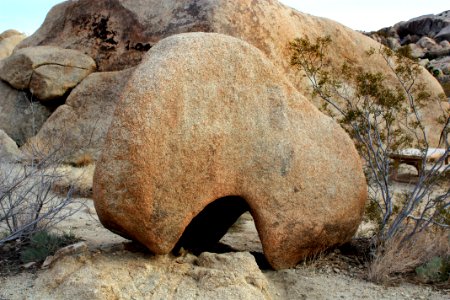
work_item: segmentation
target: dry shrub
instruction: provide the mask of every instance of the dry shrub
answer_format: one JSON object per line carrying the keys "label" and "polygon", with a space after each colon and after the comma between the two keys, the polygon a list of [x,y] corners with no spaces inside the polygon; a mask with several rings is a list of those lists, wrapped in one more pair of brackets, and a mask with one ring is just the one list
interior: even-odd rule
{"label": "dry shrub", "polygon": [[307,271],[311,272],[316,273],[316,271],[323,267],[327,264],[327,253],[323,250],[319,250],[299,262],[296,268],[300,268]]}
{"label": "dry shrub", "polygon": [[93,164],[94,160],[91,154],[87,153],[85,153],[75,158],[72,164],[72,166],[80,168],[80,167],[84,167]]}
{"label": "dry shrub", "polygon": [[413,272],[415,268],[427,262],[432,258],[437,256],[442,257],[449,255],[450,251],[449,233],[445,230],[434,230],[428,229],[415,234],[409,239],[405,240],[405,234],[399,234],[386,241],[385,246],[379,248],[376,257],[372,262],[369,268],[368,276],[370,280],[381,283],[386,283],[395,275],[403,274]]}
{"label": "dry shrub", "polygon": [[59,174],[61,175],[59,179],[53,183],[52,191],[58,194],[63,195],[67,193],[70,189],[73,197],[81,197],[90,198],[92,195],[92,187],[93,175],[95,168],[95,164],[91,164],[85,167],[81,167],[61,166],[58,170]]}

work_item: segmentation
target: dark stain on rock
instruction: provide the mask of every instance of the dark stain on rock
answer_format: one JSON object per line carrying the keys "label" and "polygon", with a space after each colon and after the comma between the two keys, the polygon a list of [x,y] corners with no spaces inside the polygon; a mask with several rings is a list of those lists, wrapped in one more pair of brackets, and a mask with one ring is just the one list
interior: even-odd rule
{"label": "dark stain on rock", "polygon": [[106,16],[98,14],[93,16],[92,27],[93,37],[100,39],[102,42],[103,50],[113,50],[118,43],[115,39],[117,32],[113,30],[110,30],[108,24],[110,16]]}
{"label": "dark stain on rock", "polygon": [[188,6],[187,10],[186,10],[188,14],[189,14],[195,18],[199,16],[201,12],[202,8],[196,3],[198,2],[193,2]]}
{"label": "dark stain on rock", "polygon": [[126,43],[125,49],[128,50],[134,50],[139,51],[146,52],[151,49],[152,45],[149,43],[140,43],[140,42],[133,44],[128,40]]}

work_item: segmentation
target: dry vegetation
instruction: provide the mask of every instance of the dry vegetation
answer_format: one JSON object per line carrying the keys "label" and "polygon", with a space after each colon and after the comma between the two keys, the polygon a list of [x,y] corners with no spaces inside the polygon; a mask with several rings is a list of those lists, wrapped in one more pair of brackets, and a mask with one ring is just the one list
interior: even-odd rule
{"label": "dry vegetation", "polygon": [[412,238],[407,239],[402,235],[395,236],[387,241],[381,251],[372,262],[368,271],[368,278],[376,282],[387,283],[392,279],[392,276],[410,273],[414,273],[416,268],[428,262],[434,257],[446,257],[450,254],[449,232],[441,229],[437,230],[428,229],[415,234]]}
{"label": "dry vegetation", "polygon": [[[369,188],[369,200],[365,218],[378,224],[371,237],[371,264],[367,278],[379,282],[387,282],[395,275],[411,272],[434,259],[440,260],[444,265],[443,270],[433,270],[443,273],[442,280],[448,280],[450,214],[450,183],[447,178],[450,173],[450,165],[445,164],[445,158],[450,155],[449,135],[450,111],[436,111],[436,121],[441,127],[432,129],[441,132],[440,146],[443,150],[442,155],[429,162],[427,155],[431,145],[421,112],[432,100],[440,104],[441,99],[433,99],[419,79],[422,69],[417,62],[412,60],[408,48],[402,48],[396,53],[386,48],[368,50],[368,61],[372,55],[380,55],[397,79],[397,86],[391,86],[387,83],[385,74],[367,72],[349,62],[345,63],[341,69],[334,69],[330,64],[327,55],[328,45],[332,42],[330,37],[321,37],[311,42],[307,37],[294,40],[290,45],[292,53],[291,64],[310,81],[314,95],[323,101],[322,110],[335,118],[347,131],[354,140],[359,152],[365,163],[366,176]],[[400,194],[395,189],[396,183],[392,176],[392,154],[396,154],[407,148],[417,148],[422,164],[419,168],[419,175],[414,180],[410,180],[408,189]]]}

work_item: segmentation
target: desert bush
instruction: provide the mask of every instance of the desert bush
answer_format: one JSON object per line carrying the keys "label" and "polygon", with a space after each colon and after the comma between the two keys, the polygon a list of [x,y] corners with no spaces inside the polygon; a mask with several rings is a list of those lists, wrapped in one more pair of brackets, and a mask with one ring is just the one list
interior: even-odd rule
{"label": "desert bush", "polygon": [[375,256],[369,267],[368,278],[373,281],[378,282],[388,282],[392,276],[398,274],[409,273],[414,271],[421,266],[425,265],[423,269],[419,269],[419,273],[425,277],[437,271],[432,269],[433,265],[426,265],[430,262],[436,257],[446,259],[450,252],[449,234],[444,230],[438,230],[429,228],[418,233],[409,238],[405,239],[406,232],[400,232],[396,235],[385,242],[382,249],[378,254],[383,254]]}
{"label": "desert bush", "polygon": [[[22,151],[23,155],[21,162],[9,162],[0,157],[0,233],[0,246],[8,242],[19,240],[26,243],[36,233],[51,229],[55,225],[77,211],[82,204],[76,202],[72,195],[72,189],[68,190],[66,194],[62,197],[52,193],[52,187],[65,175],[58,171],[63,164],[63,160],[56,149],[51,152],[46,152],[37,147],[29,146],[26,151]],[[33,125],[34,133],[37,130]]]}
{"label": "desert bush", "polygon": [[72,166],[77,167],[79,168],[88,166],[94,163],[94,160],[91,154],[87,153],[85,153],[81,155],[75,158],[76,159],[72,162]]}
{"label": "desert bush", "polygon": [[40,231],[31,235],[29,241],[22,247],[21,254],[21,260],[23,263],[34,262],[40,262],[44,260],[49,256],[54,254],[57,250],[65,246],[72,244],[78,240],[74,235],[69,233],[59,234],[51,233],[47,231]]}
{"label": "desert bush", "polygon": [[[72,197],[72,191],[70,190],[62,197],[52,193],[53,185],[63,176],[58,171],[59,162],[54,160],[50,156],[38,162],[32,162],[29,164],[15,164],[0,162],[0,228],[4,232],[4,236],[0,238],[0,245],[13,240],[22,239],[27,240],[35,233],[50,228],[62,220],[76,212],[81,204],[76,202]],[[76,204],[70,208],[69,204]]]}
{"label": "desert bush", "polygon": [[443,282],[448,280],[450,275],[450,256],[442,257],[436,256],[421,266],[416,268],[416,273],[420,280],[425,283],[436,283]]}
{"label": "desert bush", "polygon": [[[365,170],[369,191],[369,202],[366,210],[367,216],[378,223],[379,228],[372,240],[374,257],[382,256],[388,264],[396,260],[390,257],[390,250],[408,245],[416,247],[416,234],[429,230],[433,227],[449,228],[447,221],[447,215],[450,208],[450,185],[439,189],[439,184],[450,170],[450,165],[445,165],[445,158],[450,154],[449,137],[449,111],[436,111],[436,122],[440,124],[440,145],[444,150],[444,154],[433,162],[427,161],[427,153],[430,147],[429,137],[422,118],[423,108],[434,100],[440,104],[444,97],[435,99],[427,91],[427,87],[420,83],[419,79],[422,69],[418,63],[411,59],[409,47],[401,48],[396,53],[387,48],[371,49],[367,52],[368,62],[373,55],[380,56],[395,76],[396,85],[387,83],[387,74],[368,72],[350,62],[344,63],[340,69],[332,66],[327,56],[327,51],[331,41],[331,37],[320,37],[312,42],[307,37],[296,39],[290,43],[291,57],[291,65],[298,69],[310,82],[313,96],[321,99],[321,110],[332,116],[351,136],[365,164]],[[412,147],[418,149],[422,164],[417,180],[411,191],[405,194],[398,201],[394,198],[391,155],[403,149]],[[371,273],[383,272],[389,265],[382,267],[383,263],[376,263],[377,259]],[[416,266],[417,262],[410,257],[412,265]],[[397,257],[401,255],[394,251],[392,255]],[[411,247],[405,247],[404,252],[410,251]],[[387,270],[387,275],[397,271]],[[373,279],[379,275],[372,275]]]}

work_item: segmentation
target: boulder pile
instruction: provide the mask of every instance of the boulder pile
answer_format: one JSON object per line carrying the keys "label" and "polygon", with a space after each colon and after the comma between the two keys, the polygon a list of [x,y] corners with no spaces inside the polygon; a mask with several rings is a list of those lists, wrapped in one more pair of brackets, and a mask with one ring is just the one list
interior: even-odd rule
{"label": "boulder pile", "polygon": [[437,78],[443,87],[447,96],[450,97],[450,11],[445,11],[436,15],[425,15],[406,21],[399,22],[391,27],[384,28],[375,32],[366,33],[371,37],[394,50],[406,45],[410,47],[413,57],[420,59],[422,64]]}
{"label": "boulder pile", "polygon": [[96,67],[95,63],[92,58],[78,51],[49,46],[40,46],[38,47],[29,47],[18,50],[8,57],[2,60],[0,66],[0,79],[9,83],[10,85],[19,90],[28,90],[36,97],[41,100],[49,100],[61,97],[68,91],[74,87],[83,80],[86,76],[95,71]]}
{"label": "boulder pile", "polygon": [[[392,84],[396,81],[392,72],[380,57],[369,61],[365,52],[372,47],[377,49],[380,45],[371,39],[338,23],[299,12],[283,5],[277,1],[230,1],[220,0],[180,1],[170,0],[166,1],[148,0],[143,1],[103,0],[95,1],[81,0],[64,2],[52,8],[42,26],[31,36],[20,43],[17,49],[42,46],[50,46],[76,50],[93,58],[100,72],[109,71],[118,71],[139,65],[146,52],[162,39],[178,33],[193,32],[212,32],[221,33],[241,39],[260,49],[287,77],[300,92],[309,97],[312,102],[317,101],[309,96],[309,85],[290,65],[290,55],[287,44],[297,37],[308,36],[313,39],[328,35],[334,39],[329,52],[333,54],[331,61],[335,66],[339,66],[348,59],[368,71],[378,71],[387,75]],[[437,125],[435,121],[436,111],[442,106],[438,101],[431,101],[423,111],[426,126],[431,144],[436,147],[440,136],[433,128]],[[432,100],[443,90],[437,80],[425,72],[421,80],[433,91]],[[40,136],[41,144],[50,144],[52,137],[42,132]],[[76,124],[67,124],[66,128],[77,128],[74,132],[81,131]],[[64,143],[69,148],[75,149],[78,145],[71,145],[69,140]],[[60,126],[55,123],[52,127]]]}

